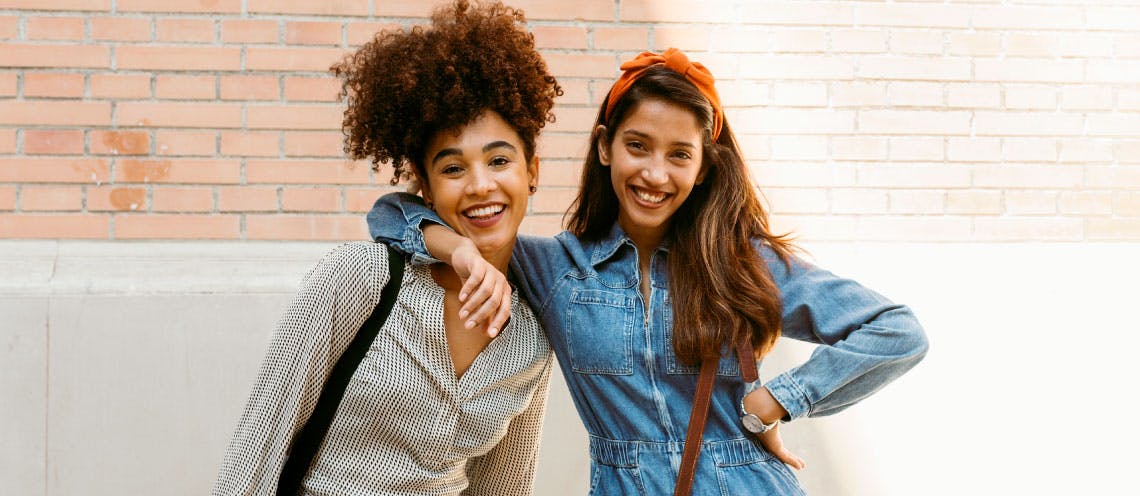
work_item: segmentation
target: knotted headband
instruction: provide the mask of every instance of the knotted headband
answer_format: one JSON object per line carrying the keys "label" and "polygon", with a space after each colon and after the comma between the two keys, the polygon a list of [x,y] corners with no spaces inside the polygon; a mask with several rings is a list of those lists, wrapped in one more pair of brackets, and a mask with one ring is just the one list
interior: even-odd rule
{"label": "knotted headband", "polygon": [[715,142],[719,136],[723,125],[723,110],[714,84],[715,80],[712,74],[699,62],[691,62],[685,54],[676,48],[670,48],[661,54],[650,52],[643,52],[633,59],[623,63],[620,68],[623,72],[611,89],[605,111],[605,118],[607,122],[611,116],[616,104],[632,85],[644,75],[651,66],[662,65],[682,75],[697,88],[711,104],[713,111],[712,141]]}

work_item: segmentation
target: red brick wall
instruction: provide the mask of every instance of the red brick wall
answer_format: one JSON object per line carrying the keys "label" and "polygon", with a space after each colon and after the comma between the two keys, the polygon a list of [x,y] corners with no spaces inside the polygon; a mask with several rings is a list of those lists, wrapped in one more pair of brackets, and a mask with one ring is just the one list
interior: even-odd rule
{"label": "red brick wall", "polygon": [[[729,115],[770,203],[778,228],[798,231],[803,239],[915,241],[1140,240],[1140,30],[1140,7],[1104,2],[1053,2],[1043,5],[978,1],[938,3],[593,0],[573,1],[529,0],[512,2],[525,9],[548,62],[567,91],[557,107],[558,120],[541,138],[542,184],[524,228],[533,233],[554,233],[573,194],[589,125],[621,61],[643,49],[684,48],[716,73]],[[338,85],[326,68],[382,27],[421,23],[432,2],[257,0],[0,0],[0,238],[57,238],[358,239],[364,237],[363,213],[387,187],[388,172],[342,158]]]}

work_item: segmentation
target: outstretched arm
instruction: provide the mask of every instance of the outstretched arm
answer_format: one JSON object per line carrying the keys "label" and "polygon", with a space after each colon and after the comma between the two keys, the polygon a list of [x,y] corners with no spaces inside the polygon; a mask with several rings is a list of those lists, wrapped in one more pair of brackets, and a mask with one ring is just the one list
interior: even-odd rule
{"label": "outstretched arm", "polygon": [[493,338],[505,324],[510,315],[510,286],[505,275],[484,259],[472,241],[455,232],[443,222],[435,212],[425,206],[419,196],[406,193],[390,193],[377,200],[367,217],[370,233],[376,241],[388,243],[398,250],[413,255],[413,260],[419,263],[443,262],[451,266],[464,282],[459,296],[461,302],[460,315],[467,329],[479,328]]}

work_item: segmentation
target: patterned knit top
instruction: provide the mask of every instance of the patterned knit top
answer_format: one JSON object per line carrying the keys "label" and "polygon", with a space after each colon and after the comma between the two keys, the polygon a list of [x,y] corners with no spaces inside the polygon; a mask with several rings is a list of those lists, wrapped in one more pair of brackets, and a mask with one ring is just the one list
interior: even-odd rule
{"label": "patterned knit top", "polygon": [[[444,290],[433,280],[428,265],[408,265],[392,312],[351,379],[325,439],[302,486],[304,495],[531,495],[552,359],[549,344],[533,313],[513,291],[510,323],[488,344],[458,379],[454,371],[444,330]],[[385,246],[369,242],[355,242],[336,247],[305,277],[301,288],[275,329],[263,364],[225,456],[213,495],[272,495],[292,437],[314,409],[320,389],[333,365],[376,305],[389,278]]]}

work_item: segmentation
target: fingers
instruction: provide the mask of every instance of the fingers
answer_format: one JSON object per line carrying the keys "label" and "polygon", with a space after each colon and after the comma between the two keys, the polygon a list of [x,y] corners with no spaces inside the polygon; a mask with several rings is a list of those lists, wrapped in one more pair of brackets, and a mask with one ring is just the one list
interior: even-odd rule
{"label": "fingers", "polygon": [[488,334],[493,337],[495,335],[505,326],[510,316],[511,309],[510,305],[509,288],[508,286],[508,293],[501,299],[496,312],[491,320],[487,330]]}
{"label": "fingers", "polygon": [[776,425],[774,428],[763,434],[759,434],[758,437],[762,445],[774,456],[782,462],[797,470],[802,470],[806,465],[802,458],[798,457],[785,447],[779,432],[779,425]]}
{"label": "fingers", "polygon": [[480,258],[465,268],[467,273],[460,291],[459,298],[461,305],[459,315],[464,321],[464,327],[470,330],[479,327],[490,337],[496,336],[510,317],[510,286],[504,275]]}
{"label": "fingers", "polygon": [[[488,300],[496,295],[496,288],[500,279],[506,280],[496,272],[487,272],[467,278],[460,290],[459,299],[462,304],[460,308],[460,317],[464,319],[467,324],[473,321],[477,322],[488,317],[491,313],[487,312],[479,313]],[[470,328],[475,326],[471,324],[466,326]]]}
{"label": "fingers", "polygon": [[491,293],[475,311],[468,318],[467,322],[486,323],[482,327],[483,331],[490,337],[495,337],[505,324],[510,314],[510,288],[504,279],[494,287]]}
{"label": "fingers", "polygon": [[459,302],[466,302],[470,294],[476,291],[484,282],[488,274],[487,265],[475,262],[453,267],[457,274],[464,282],[459,293]]}
{"label": "fingers", "polygon": [[797,470],[802,470],[806,465],[802,459],[795,455],[785,448],[780,453],[773,453],[780,461]]}

